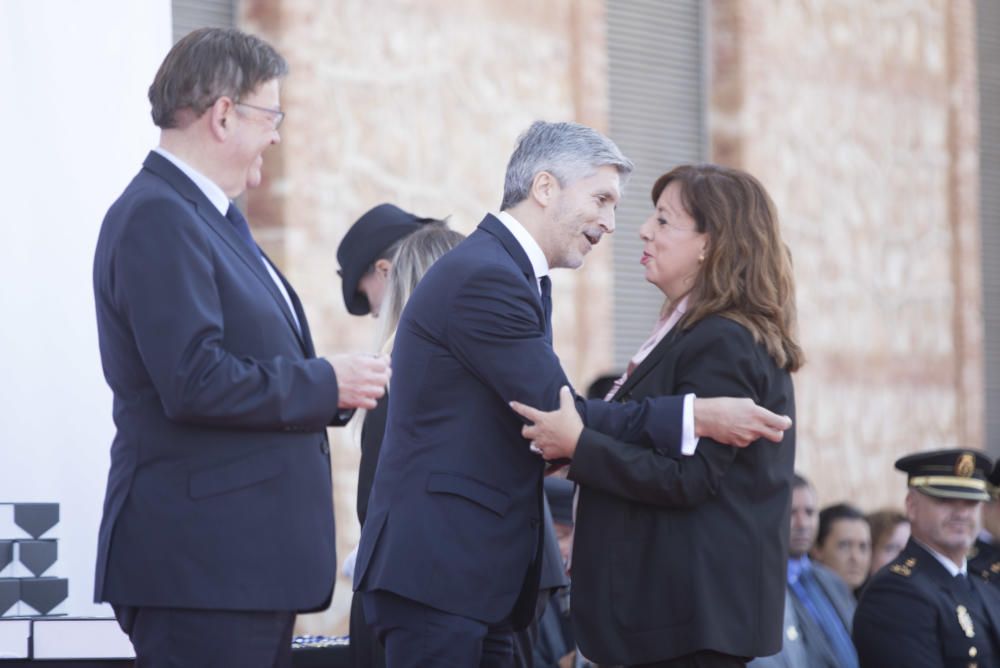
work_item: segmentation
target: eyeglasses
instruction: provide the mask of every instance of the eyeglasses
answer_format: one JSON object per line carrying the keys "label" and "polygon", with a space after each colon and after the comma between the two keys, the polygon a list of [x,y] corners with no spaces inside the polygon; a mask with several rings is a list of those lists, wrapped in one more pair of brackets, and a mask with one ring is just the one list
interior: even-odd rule
{"label": "eyeglasses", "polygon": [[238,101],[235,101],[233,105],[246,107],[267,113],[273,115],[273,126],[276,131],[279,128],[285,117],[285,113],[281,110],[258,106]]}

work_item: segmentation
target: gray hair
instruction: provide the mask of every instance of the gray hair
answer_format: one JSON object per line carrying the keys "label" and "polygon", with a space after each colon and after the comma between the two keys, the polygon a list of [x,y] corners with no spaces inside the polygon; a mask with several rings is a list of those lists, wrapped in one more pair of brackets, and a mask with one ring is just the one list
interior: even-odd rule
{"label": "gray hair", "polygon": [[389,273],[388,283],[379,315],[378,347],[382,350],[394,336],[404,307],[418,283],[434,262],[457,245],[465,238],[463,234],[449,228],[446,221],[435,221],[427,224],[403,238],[392,258],[392,267]]}
{"label": "gray hair", "polygon": [[550,172],[562,187],[592,173],[598,168],[606,165],[615,166],[624,185],[633,169],[633,163],[626,158],[614,142],[595,130],[581,124],[564,122],[554,123],[535,121],[520,138],[507,166],[501,211],[508,209],[527,199],[535,176],[542,171]]}
{"label": "gray hair", "polygon": [[286,75],[288,70],[287,62],[274,48],[259,38],[234,29],[202,28],[189,33],[172,47],[160,67],[148,92],[153,122],[159,127],[165,129],[178,127],[177,111],[190,108],[198,118],[222,96],[227,96],[236,101],[255,90],[259,85]]}

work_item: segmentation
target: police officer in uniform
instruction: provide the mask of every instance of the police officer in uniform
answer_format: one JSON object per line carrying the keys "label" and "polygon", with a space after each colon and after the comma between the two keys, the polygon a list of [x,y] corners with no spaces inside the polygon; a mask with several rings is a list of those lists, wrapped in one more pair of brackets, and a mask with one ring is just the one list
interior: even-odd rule
{"label": "police officer in uniform", "polygon": [[875,575],[862,595],[854,617],[853,634],[861,668],[985,668],[1000,665],[1000,597],[993,587],[976,577],[968,577],[966,555],[975,538],[980,502],[988,500],[987,477],[992,468],[991,460],[976,450],[956,449],[919,453],[901,458],[894,466],[908,475],[909,490],[906,499],[906,512],[913,531],[905,550],[890,564]]}

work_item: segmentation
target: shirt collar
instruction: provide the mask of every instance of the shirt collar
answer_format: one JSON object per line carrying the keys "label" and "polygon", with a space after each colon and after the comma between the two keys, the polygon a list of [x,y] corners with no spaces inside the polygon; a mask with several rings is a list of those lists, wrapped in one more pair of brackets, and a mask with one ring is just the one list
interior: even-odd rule
{"label": "shirt collar", "polygon": [[967,561],[964,557],[960,566],[956,565],[953,561],[933,549],[921,541],[914,538],[913,540],[934,557],[952,576],[963,575],[967,575]]}
{"label": "shirt collar", "polygon": [[537,280],[549,274],[549,266],[541,248],[526,228],[509,213],[504,210],[494,215],[511,233],[527,255]]}
{"label": "shirt collar", "polygon": [[187,176],[202,192],[212,204],[225,217],[231,202],[224,192],[217,184],[182,160],[165,149],[157,146],[154,151],[169,161]]}

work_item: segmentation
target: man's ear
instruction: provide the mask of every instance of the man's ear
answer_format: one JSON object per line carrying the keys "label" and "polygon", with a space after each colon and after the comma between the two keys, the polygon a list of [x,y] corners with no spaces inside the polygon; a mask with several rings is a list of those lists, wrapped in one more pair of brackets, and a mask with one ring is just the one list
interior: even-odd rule
{"label": "man's ear", "polygon": [[389,272],[392,268],[392,264],[391,260],[384,258],[377,260],[374,264],[374,268],[376,272],[380,274],[384,277],[387,277]]}
{"label": "man's ear", "polygon": [[546,207],[553,203],[561,190],[559,183],[555,176],[547,171],[539,171],[533,178],[530,193],[531,197],[542,207]]}
{"label": "man's ear", "polygon": [[220,141],[224,141],[232,132],[233,116],[235,112],[235,106],[231,99],[226,96],[222,96],[205,112],[208,118],[210,132]]}

